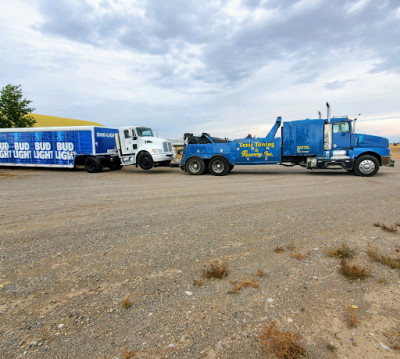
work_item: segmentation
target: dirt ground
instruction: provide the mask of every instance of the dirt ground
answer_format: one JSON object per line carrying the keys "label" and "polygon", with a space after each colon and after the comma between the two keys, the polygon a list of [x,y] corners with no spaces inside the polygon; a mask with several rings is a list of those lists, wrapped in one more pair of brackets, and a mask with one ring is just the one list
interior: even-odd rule
{"label": "dirt ground", "polygon": [[[309,358],[400,358],[395,333],[400,331],[400,271],[371,260],[367,253],[367,248],[376,248],[379,254],[399,259],[400,243],[400,165],[393,168],[383,168],[373,178],[360,178],[343,171],[308,171],[300,167],[262,166],[237,167],[226,177],[189,176],[178,169],[154,169],[147,172],[131,167],[120,171],[89,174],[84,170],[0,169],[1,198],[0,209],[0,358],[258,358],[269,357],[261,350],[259,337],[264,327],[273,319],[279,330],[298,332]],[[355,257],[349,263],[366,269],[370,276],[362,280],[350,280],[339,272],[340,260],[326,254],[344,244],[355,250]],[[202,270],[217,260],[227,265],[230,274],[222,279],[205,279]],[[243,279],[256,284],[229,294],[234,287],[231,281]],[[348,316],[351,305],[357,324],[350,329]]]}
{"label": "dirt ground", "polygon": [[400,144],[398,145],[390,145],[391,155],[391,156],[393,160],[398,160],[396,161],[400,160]]}

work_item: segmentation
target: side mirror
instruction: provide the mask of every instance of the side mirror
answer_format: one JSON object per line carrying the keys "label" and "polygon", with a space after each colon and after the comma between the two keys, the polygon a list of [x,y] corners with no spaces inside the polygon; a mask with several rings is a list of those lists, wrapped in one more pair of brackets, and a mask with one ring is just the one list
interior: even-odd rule
{"label": "side mirror", "polygon": [[135,136],[131,138],[133,139],[131,140],[137,140],[137,137]]}

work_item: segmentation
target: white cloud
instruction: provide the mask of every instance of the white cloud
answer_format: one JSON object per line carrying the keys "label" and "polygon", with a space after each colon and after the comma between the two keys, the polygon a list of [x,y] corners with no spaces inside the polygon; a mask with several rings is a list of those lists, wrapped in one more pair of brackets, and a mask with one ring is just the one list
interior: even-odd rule
{"label": "white cloud", "polygon": [[[12,3],[3,2],[0,6],[1,33],[0,38],[0,87],[8,83],[20,84],[39,113],[98,121],[109,126],[118,126],[139,121],[157,128],[166,135],[179,137],[185,132],[208,131],[223,137],[245,136],[250,132],[259,135],[267,133],[279,114],[285,121],[317,116],[317,110],[323,110],[326,100],[332,104],[333,114],[355,116],[365,107],[364,119],[383,118],[389,114],[398,120],[400,113],[397,96],[400,91],[399,62],[400,48],[397,37],[400,26],[398,19],[399,8],[395,1],[380,3],[368,1],[353,1],[346,7],[327,0],[286,1],[268,0],[208,1],[172,0],[160,6],[156,0],[58,1],[41,0],[39,7],[26,0],[17,0]],[[400,139],[400,132],[393,121],[366,121],[370,133],[387,133],[393,140]],[[386,125],[392,129],[381,131]]]}

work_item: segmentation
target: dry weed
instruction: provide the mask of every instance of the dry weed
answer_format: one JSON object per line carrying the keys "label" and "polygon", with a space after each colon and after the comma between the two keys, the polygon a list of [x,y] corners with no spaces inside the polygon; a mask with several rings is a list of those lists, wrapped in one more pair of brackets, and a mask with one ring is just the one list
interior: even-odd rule
{"label": "dry weed", "polygon": [[283,247],[280,247],[278,246],[274,248],[274,251],[277,253],[283,253],[285,251]]}
{"label": "dry weed", "polygon": [[296,359],[307,356],[307,351],[299,342],[301,335],[297,333],[292,331],[286,332],[282,332],[276,329],[276,324],[272,319],[270,323],[265,326],[262,333],[259,337],[261,349],[268,354],[274,354],[277,358],[282,359]]}
{"label": "dry weed", "polygon": [[122,302],[122,307],[125,309],[127,309],[131,307],[133,303],[127,298],[125,298]]}
{"label": "dry weed", "polygon": [[293,251],[295,248],[294,244],[292,243],[288,245],[287,248],[289,251]]}
{"label": "dry weed", "polygon": [[130,359],[137,355],[139,353],[135,351],[124,351],[122,354],[122,358],[125,359]]}
{"label": "dry weed", "polygon": [[349,261],[347,261],[343,259],[339,268],[339,272],[341,273],[349,279],[352,280],[361,280],[366,278],[370,276],[367,269],[363,268],[359,265],[358,264],[352,265],[350,265]]}
{"label": "dry weed", "polygon": [[386,284],[388,282],[386,278],[379,278],[378,281],[378,283],[382,284]]}
{"label": "dry weed", "polygon": [[335,352],[336,348],[334,344],[332,343],[328,343],[327,345],[327,349],[333,352],[334,350]]}
{"label": "dry weed", "polygon": [[355,251],[355,250],[349,248],[349,246],[345,243],[343,243],[340,247],[333,249],[324,251],[329,255],[329,256],[344,259],[342,258],[350,259],[354,257]]}
{"label": "dry weed", "polygon": [[237,294],[242,288],[246,288],[250,287],[255,288],[259,288],[259,284],[258,283],[254,281],[254,277],[252,280],[247,280],[243,278],[240,280],[234,280],[230,282],[234,287],[232,290],[228,291],[228,294]]}
{"label": "dry weed", "polygon": [[390,233],[396,233],[398,231],[396,226],[392,225],[393,226],[387,226],[383,224],[381,225],[381,229]]}
{"label": "dry weed", "polygon": [[203,287],[204,285],[204,283],[200,280],[193,279],[193,285],[198,285],[196,286]]}
{"label": "dry weed", "polygon": [[256,273],[256,276],[259,277],[266,277],[267,275],[268,274],[263,271],[264,270],[258,269]]}
{"label": "dry weed", "polygon": [[400,350],[400,326],[399,326],[395,329],[393,329],[388,332],[384,333],[384,334],[388,339],[390,348],[396,350]]}
{"label": "dry weed", "polygon": [[203,276],[209,279],[215,278],[220,279],[227,277],[229,273],[229,271],[226,263],[221,263],[217,261],[210,263],[210,267],[208,268],[203,269]]}
{"label": "dry weed", "polygon": [[400,260],[399,258],[395,258],[378,254],[377,249],[375,248],[368,248],[367,251],[368,256],[374,261],[385,265],[391,268],[392,269],[400,269]]}
{"label": "dry weed", "polygon": [[352,328],[356,327],[358,323],[358,320],[356,316],[356,311],[358,310],[358,306],[350,304],[351,305],[344,306],[346,310],[346,320],[349,327]]}
{"label": "dry weed", "polygon": [[307,257],[308,254],[303,254],[299,252],[300,253],[295,253],[291,255],[294,258],[298,260],[301,260]]}
{"label": "dry weed", "polygon": [[397,227],[399,223],[393,224],[395,225],[389,226],[378,222],[373,224],[376,227],[380,227],[381,229],[390,233],[396,233],[398,231],[397,228]]}

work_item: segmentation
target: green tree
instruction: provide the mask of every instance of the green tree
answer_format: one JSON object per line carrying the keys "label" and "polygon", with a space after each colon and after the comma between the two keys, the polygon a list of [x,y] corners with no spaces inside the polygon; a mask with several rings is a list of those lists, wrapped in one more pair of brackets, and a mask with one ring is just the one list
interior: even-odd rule
{"label": "green tree", "polygon": [[8,84],[2,88],[0,92],[0,128],[21,127],[32,127],[36,122],[33,116],[30,115],[35,109],[27,106],[33,101],[23,98],[22,90],[20,85],[15,86]]}

